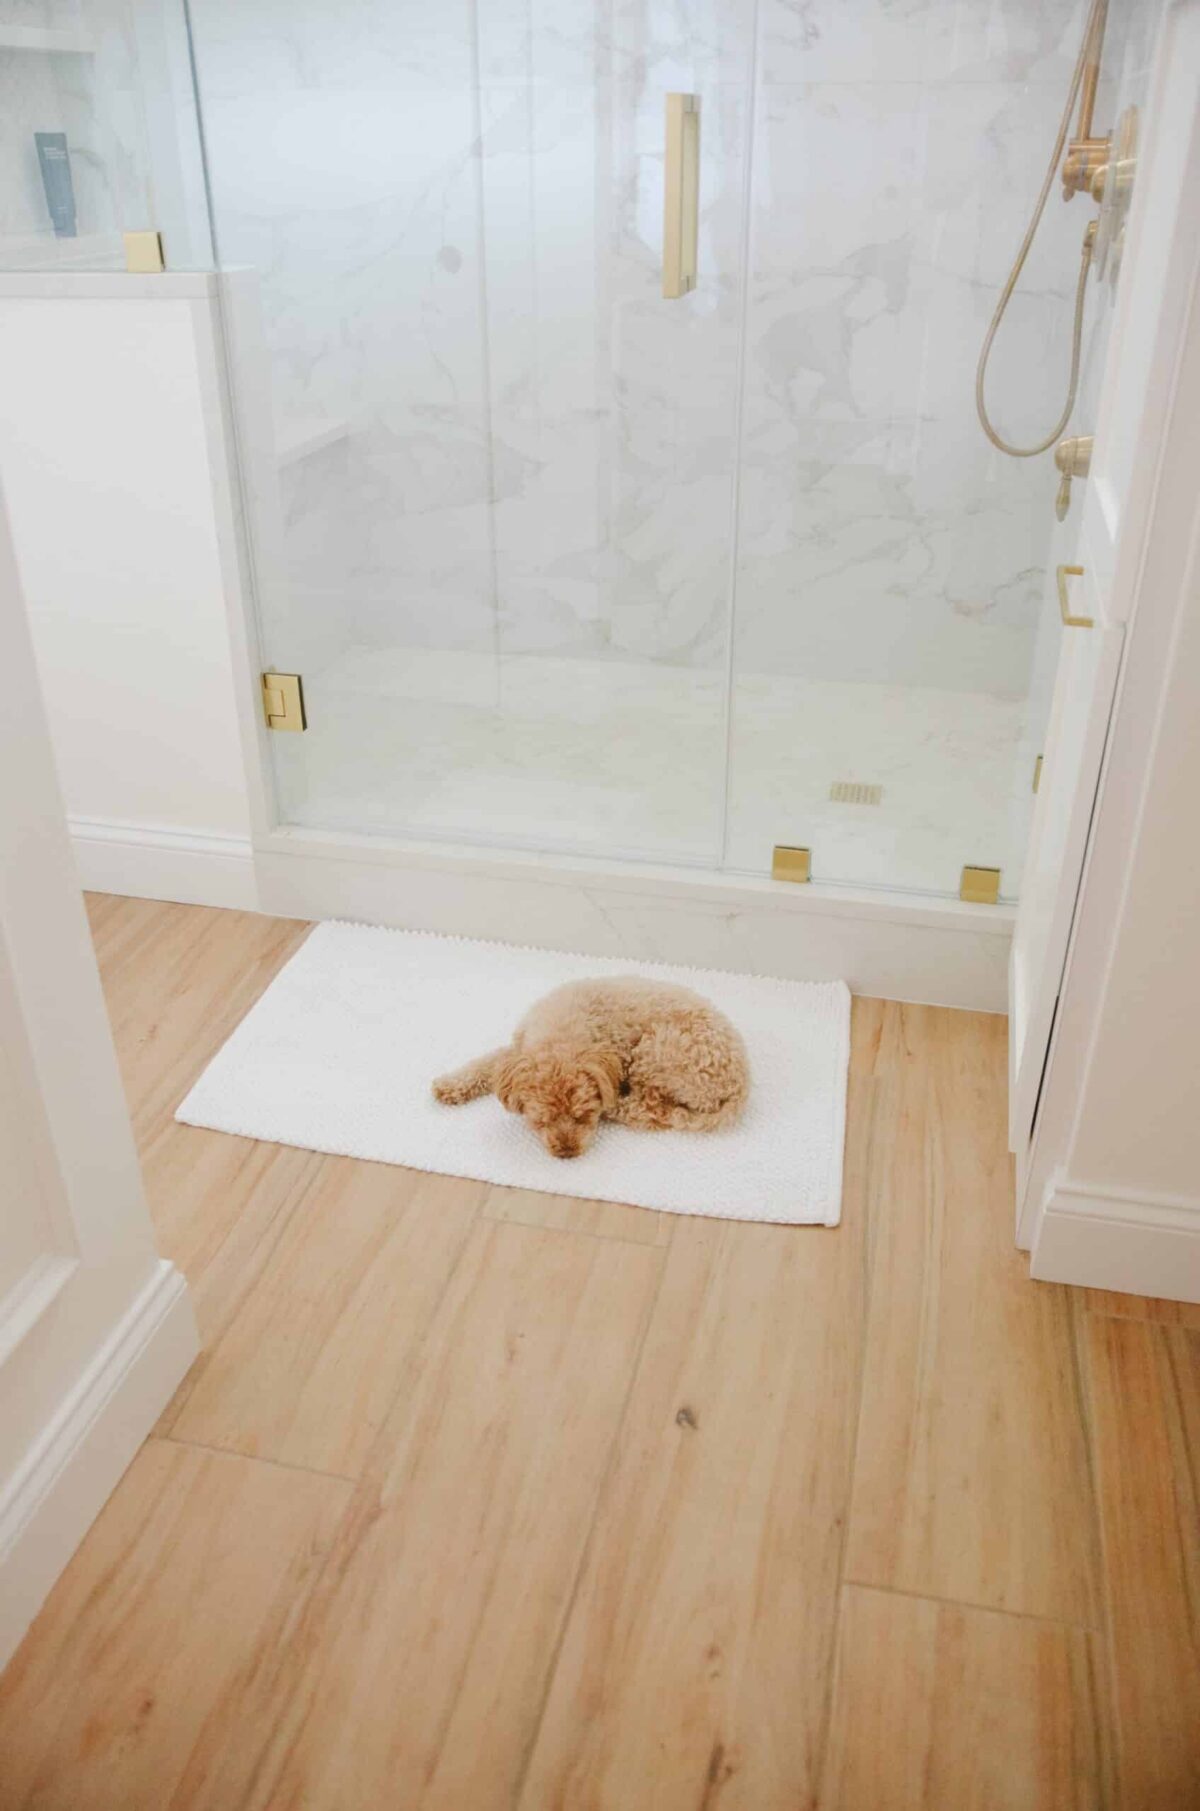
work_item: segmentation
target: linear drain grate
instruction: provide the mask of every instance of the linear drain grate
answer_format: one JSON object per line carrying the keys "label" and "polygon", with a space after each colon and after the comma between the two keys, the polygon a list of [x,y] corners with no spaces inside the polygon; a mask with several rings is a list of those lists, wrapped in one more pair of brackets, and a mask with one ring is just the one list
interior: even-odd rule
{"label": "linear drain grate", "polygon": [[882,799],[882,785],[845,781],[836,781],[831,785],[829,796],[831,802],[859,805],[878,806]]}

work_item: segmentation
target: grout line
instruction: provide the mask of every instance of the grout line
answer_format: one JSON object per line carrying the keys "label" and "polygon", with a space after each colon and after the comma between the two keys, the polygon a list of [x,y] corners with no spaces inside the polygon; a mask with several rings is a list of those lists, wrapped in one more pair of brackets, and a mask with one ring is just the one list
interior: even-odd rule
{"label": "grout line", "polygon": [[[171,1398],[176,1407],[163,1431],[166,1436],[172,1435],[207,1371],[210,1361],[247,1305],[295,1217],[321,1180],[327,1160],[323,1153],[310,1153],[315,1159],[286,1192],[238,1271],[237,1282],[222,1295],[219,1319]],[[188,1278],[189,1289],[197,1286],[219,1261],[239,1230],[248,1202],[243,1204],[221,1241],[196,1276]],[[207,1137],[227,1138],[233,1135],[204,1131]],[[252,1140],[256,1148],[265,1148],[270,1141]],[[262,1182],[248,1193],[253,1196],[263,1186]]]}
{"label": "grout line", "polygon": [[845,1575],[841,1581],[843,1587],[872,1591],[906,1600],[936,1604],[948,1608],[963,1609],[998,1615],[1046,1626],[1063,1628],[1104,1638],[1105,1631],[1093,1623],[1010,1608],[1005,1606],[881,1584],[871,1580]]}
{"label": "grout line", "polygon": [[[436,1301],[428,1308],[424,1326],[400,1369],[393,1389],[380,1411],[375,1435],[365,1451],[362,1472],[354,1481],[359,1487],[370,1477],[372,1460],[401,1394],[420,1371],[454,1283],[463,1264],[467,1251],[483,1221],[482,1204],[486,1197],[484,1184],[471,1184],[465,1179],[461,1179],[465,1186],[475,1186],[480,1192],[465,1223],[457,1252],[448,1268]],[[432,1172],[414,1172],[414,1174],[437,1174]]]}
{"label": "grout line", "polygon": [[630,1365],[629,1379],[619,1413],[616,1418],[607,1456],[597,1487],[590,1521],[580,1548],[580,1554],[545,1677],[545,1686],[515,1778],[510,1804],[514,1811],[519,1811],[529,1770],[542,1728],[565,1642],[573,1617],[579,1593],[595,1543],[602,1507],[616,1466],[632,1398],[642,1370],[647,1342],[660,1300],[670,1247],[663,1248],[645,1247],[658,1253],[658,1273],[651,1299],[647,1307],[636,1351]]}
{"label": "grout line", "polygon": [[1067,1302],[1070,1325],[1072,1371],[1085,1449],[1090,1499],[1091,1544],[1096,1574],[1094,1584],[1101,1625],[1098,1632],[1104,1648],[1100,1660],[1101,1679],[1090,1666],[1089,1676],[1094,1692],[1101,1806],[1116,1804],[1119,1795],[1118,1766],[1120,1735],[1117,1698],[1116,1663],[1103,1515],[1099,1481],[1099,1461],[1092,1394],[1081,1350],[1090,1317],[1084,1294],[1079,1290],[1067,1288]]}
{"label": "grout line", "polygon": [[[1165,1331],[1200,1332],[1200,1323],[1173,1317],[1147,1314],[1120,1313],[1108,1308],[1092,1308],[1082,1301],[1076,1311],[1080,1322],[1099,1321],[1116,1322],[1125,1325],[1153,1328]],[[1090,1291],[1084,1286],[1063,1285],[1071,1289],[1072,1294],[1086,1295]],[[1173,1306],[1194,1307],[1200,1305],[1189,1301],[1169,1304]],[[1170,1298],[1137,1298],[1153,1301]]]}
{"label": "grout line", "polygon": [[[533,1218],[525,1219],[512,1215],[491,1213],[485,1205],[479,1212],[479,1218],[495,1226],[521,1226],[529,1229],[555,1233],[571,1237],[588,1239],[603,1245],[620,1244],[648,1250],[666,1251],[670,1242],[669,1238],[662,1244],[650,1240],[634,1238],[619,1234],[599,1233],[586,1228],[549,1224]],[[657,1214],[661,1217],[673,1219],[690,1218],[720,1218],[712,1216],[672,1214],[668,1216],[665,1210],[640,1208],[635,1211]],[[552,1199],[587,1200],[592,1198],[562,1197],[551,1197]],[[627,1205],[632,1209],[634,1204],[606,1203],[602,1205]]]}
{"label": "grout line", "polygon": [[1086,1384],[1079,1344],[1084,1335],[1084,1326],[1080,1318],[1081,1313],[1086,1317],[1086,1310],[1078,1307],[1075,1292],[1067,1287],[1065,1291],[1073,1397],[1083,1443],[1088,1480],[1091,1559],[1094,1567],[1093,1594],[1094,1603],[1103,1611],[1106,1595],[1104,1588],[1104,1567],[1098,1469],[1089,1393]]}
{"label": "grout line", "polygon": [[285,1472],[312,1476],[339,1482],[355,1487],[360,1483],[360,1479],[352,1475],[284,1461],[260,1454],[248,1454],[235,1448],[226,1448],[209,1443],[183,1438],[171,1432],[150,1435],[150,1439],[253,1464],[266,1465]]}
{"label": "grout line", "polygon": [[[857,1382],[848,1451],[845,1503],[835,1577],[835,1619],[821,1716],[813,1760],[814,1796],[819,1797],[823,1788],[834,1709],[834,1697],[843,1625],[842,1609],[847,1578],[846,1565],[863,1410],[876,1237],[872,1178],[878,1125],[878,1101],[882,1085],[873,1073],[864,1080],[869,1102],[863,1174],[863,1249],[860,1269],[862,1293],[862,1321],[858,1345]],[[849,1106],[850,1077],[847,1084]]]}

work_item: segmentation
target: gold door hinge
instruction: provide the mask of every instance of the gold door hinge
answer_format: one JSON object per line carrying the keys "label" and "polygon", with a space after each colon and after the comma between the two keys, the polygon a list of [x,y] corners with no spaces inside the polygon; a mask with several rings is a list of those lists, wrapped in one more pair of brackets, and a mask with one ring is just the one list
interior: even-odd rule
{"label": "gold door hinge", "polygon": [[811,878],[811,850],[806,847],[776,845],[773,850],[772,879],[806,884]]}
{"label": "gold door hinge", "polygon": [[998,902],[1001,874],[1001,869],[965,865],[962,870],[960,889],[960,899],[965,902],[994,905]]}
{"label": "gold door hinge", "polygon": [[165,271],[165,259],[161,234],[156,230],[125,231],[123,238],[127,272],[139,274],[157,274]]}
{"label": "gold door hinge", "polygon": [[267,672],[261,675],[264,713],[269,728],[280,731],[300,732],[306,730],[307,724],[301,675]]}

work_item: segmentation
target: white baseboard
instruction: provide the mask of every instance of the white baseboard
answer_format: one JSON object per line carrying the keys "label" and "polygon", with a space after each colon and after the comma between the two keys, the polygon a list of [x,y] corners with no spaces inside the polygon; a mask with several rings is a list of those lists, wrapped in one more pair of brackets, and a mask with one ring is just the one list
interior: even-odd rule
{"label": "white baseboard", "polygon": [[257,841],[260,910],[300,918],[342,918],[589,954],[650,960],[807,980],[841,977],[859,994],[1002,1013],[1007,1012],[1007,969],[1013,917],[1012,909],[811,885],[794,886],[753,877],[565,857],[402,843],[383,839],[283,829]]}
{"label": "white baseboard", "polygon": [[339,918],[573,951],[805,979],[844,978],[856,994],[1001,1013],[1008,1011],[1007,973],[1013,909],[811,884],[797,887],[758,878],[635,863],[401,842],[390,839],[282,829],[257,840],[102,820],[73,818],[70,825],[81,882],[87,890],[250,910],[307,919]]}
{"label": "white baseboard", "polygon": [[1032,1245],[1031,1275],[1037,1279],[1185,1302],[1200,1302],[1200,1200],[1153,1196],[1080,1187],[1060,1179],[1050,1188]]}
{"label": "white baseboard", "polygon": [[184,1277],[164,1259],[61,1404],[59,1410],[0,1495],[0,1668],[7,1662],[49,1592],[198,1352],[196,1325]]}
{"label": "white baseboard", "polygon": [[81,884],[85,890],[187,903],[257,910],[254,852],[249,836],[243,837],[116,820],[73,817],[68,822]]}

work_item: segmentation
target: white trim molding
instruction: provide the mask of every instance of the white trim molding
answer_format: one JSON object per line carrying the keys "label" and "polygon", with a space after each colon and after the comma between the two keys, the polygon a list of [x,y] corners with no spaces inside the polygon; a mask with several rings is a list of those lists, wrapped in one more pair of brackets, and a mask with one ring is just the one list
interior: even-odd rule
{"label": "white trim molding", "polygon": [[254,853],[251,838],[164,825],[75,816],[67,821],[80,880],[84,890],[195,904],[253,910],[258,908]]}
{"label": "white trim molding", "polygon": [[1034,1278],[1174,1300],[1200,1302],[1200,1197],[1154,1196],[1141,1192],[1079,1185],[1059,1177],[1047,1192],[1032,1248],[1031,1274]]}
{"label": "white trim molding", "polygon": [[196,1327],[184,1278],[169,1261],[159,1259],[150,1278],[86,1366],[0,1495],[0,1667],[10,1658],[45,1597],[97,1515],[194,1358],[197,1350]]}

